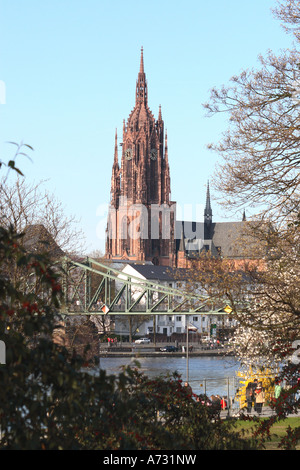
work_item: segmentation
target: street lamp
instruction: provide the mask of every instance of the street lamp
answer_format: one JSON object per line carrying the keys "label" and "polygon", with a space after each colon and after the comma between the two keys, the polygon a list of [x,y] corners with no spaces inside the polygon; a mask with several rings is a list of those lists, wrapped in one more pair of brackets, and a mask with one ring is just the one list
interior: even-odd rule
{"label": "street lamp", "polygon": [[188,384],[189,378],[189,331],[198,331],[198,328],[189,322],[189,315],[187,315],[186,318],[186,381]]}

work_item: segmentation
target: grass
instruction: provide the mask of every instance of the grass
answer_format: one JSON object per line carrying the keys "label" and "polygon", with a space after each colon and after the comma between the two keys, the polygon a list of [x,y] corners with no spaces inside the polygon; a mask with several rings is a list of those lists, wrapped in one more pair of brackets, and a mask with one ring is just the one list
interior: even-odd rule
{"label": "grass", "polygon": [[[278,446],[282,438],[286,435],[286,431],[289,425],[291,429],[293,429],[300,426],[300,417],[292,417],[276,423],[271,427],[270,432],[270,440],[266,441],[264,445],[266,450],[282,450]],[[253,431],[256,427],[256,423],[252,421],[243,421],[239,420],[236,424],[236,431],[244,431],[245,437],[251,437]],[[295,450],[300,450],[300,443],[298,443]],[[260,421],[266,420],[268,418],[261,418]]]}

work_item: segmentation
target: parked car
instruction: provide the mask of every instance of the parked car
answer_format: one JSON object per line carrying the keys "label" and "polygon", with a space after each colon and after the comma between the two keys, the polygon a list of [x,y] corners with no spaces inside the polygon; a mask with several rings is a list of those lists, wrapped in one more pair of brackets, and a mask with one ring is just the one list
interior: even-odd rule
{"label": "parked car", "polygon": [[167,346],[161,347],[160,350],[162,352],[177,352],[178,350],[179,349],[174,346],[168,345]]}
{"label": "parked car", "polygon": [[211,340],[210,336],[202,336],[201,339],[201,341],[207,343],[211,341]]}
{"label": "parked car", "polygon": [[135,339],[135,344],[145,344],[150,343],[150,339],[148,338],[140,338],[136,340]]}

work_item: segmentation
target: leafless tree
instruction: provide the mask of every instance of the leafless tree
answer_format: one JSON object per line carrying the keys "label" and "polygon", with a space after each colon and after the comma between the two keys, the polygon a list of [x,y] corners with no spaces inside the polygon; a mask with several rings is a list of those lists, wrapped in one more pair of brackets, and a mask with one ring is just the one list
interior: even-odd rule
{"label": "leafless tree", "polygon": [[299,111],[300,97],[300,74],[299,69],[300,55],[298,50],[284,52],[279,58],[270,51],[266,57],[260,57],[261,69],[257,71],[251,70],[231,78],[232,85],[218,90],[212,89],[210,102],[205,105],[210,114],[226,111],[229,113],[229,128],[219,143],[209,145],[222,156],[222,161],[218,167],[214,181],[216,187],[224,199],[224,203],[227,208],[242,208],[251,206],[270,216],[286,216],[299,211],[299,174],[300,152],[299,146],[300,136]]}
{"label": "leafless tree", "polygon": [[291,49],[286,50],[277,55],[270,51],[264,56],[259,57],[260,65],[258,69],[244,70],[240,75],[231,77],[230,86],[224,86],[220,89],[212,88],[209,102],[204,105],[210,116],[220,112],[228,113],[229,125],[220,142],[208,146],[220,154],[222,160],[218,167],[214,181],[226,208],[254,207],[270,217],[281,218],[289,217],[299,212],[299,174],[300,152],[299,148],[300,134],[299,113],[300,107],[300,54],[299,49],[300,29],[300,2],[295,0],[281,0],[273,10],[276,17],[280,19],[285,30],[294,34],[295,43],[291,43]]}
{"label": "leafless tree", "polygon": [[79,222],[74,215],[67,215],[63,204],[52,194],[47,191],[44,186],[46,182],[32,183],[27,183],[24,178],[19,177],[10,183],[3,178],[0,182],[0,198],[1,202],[0,211],[0,222],[2,226],[13,225],[18,233],[25,231],[30,227],[39,227],[43,226],[63,252],[71,254],[80,253],[84,250],[84,235],[79,226]]}
{"label": "leafless tree", "polygon": [[292,32],[297,40],[298,42],[300,38],[300,4],[298,0],[286,0],[282,1],[277,1],[277,6],[273,10],[274,15],[282,21],[282,26],[288,33]]}

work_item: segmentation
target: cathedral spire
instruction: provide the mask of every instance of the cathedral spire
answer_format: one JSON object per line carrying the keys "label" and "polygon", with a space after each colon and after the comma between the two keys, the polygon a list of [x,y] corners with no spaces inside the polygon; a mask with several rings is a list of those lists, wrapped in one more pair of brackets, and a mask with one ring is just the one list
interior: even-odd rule
{"label": "cathedral spire", "polygon": [[[113,220],[115,232],[107,231],[106,257],[113,259],[118,259],[127,251],[127,256],[133,261],[150,261],[155,264],[162,263],[165,267],[175,260],[175,217],[173,209],[173,202],[170,202],[170,172],[168,160],[168,148],[167,135],[164,131],[161,105],[158,111],[158,119],[156,120],[148,105],[148,86],[145,73],[143,48],[141,48],[137,72],[135,105],[130,113],[125,126],[125,120],[123,120],[122,148],[120,152],[120,167],[118,163],[118,156],[117,133],[115,135],[114,163],[113,167],[111,189],[111,209],[108,221]],[[135,227],[135,233],[131,232],[136,219],[136,214],[129,208],[135,204],[139,204],[143,209],[139,223]],[[170,215],[170,221],[165,221],[164,210]]]}
{"label": "cathedral spire", "polygon": [[147,105],[147,89],[146,76],[144,70],[144,69],[143,46],[141,49],[140,70],[139,70],[137,82],[136,87],[136,104],[141,103],[145,103],[143,104]]}

